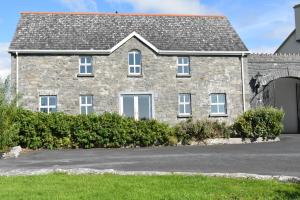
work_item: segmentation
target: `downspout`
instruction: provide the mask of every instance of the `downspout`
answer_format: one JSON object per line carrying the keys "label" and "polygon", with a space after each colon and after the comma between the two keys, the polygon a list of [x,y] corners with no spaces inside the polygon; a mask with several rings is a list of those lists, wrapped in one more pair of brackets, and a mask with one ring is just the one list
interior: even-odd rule
{"label": "downspout", "polygon": [[245,86],[244,77],[245,79],[244,74],[244,61],[243,56],[244,58],[244,53],[242,53],[241,58],[241,67],[242,83],[242,92],[243,108],[243,112],[247,111],[246,110],[245,101]]}
{"label": "downspout", "polygon": [[18,92],[19,88],[18,89],[19,82],[18,84],[19,80],[18,81],[19,77],[19,61],[18,52],[16,52],[16,104],[18,107],[18,96],[19,90]]}

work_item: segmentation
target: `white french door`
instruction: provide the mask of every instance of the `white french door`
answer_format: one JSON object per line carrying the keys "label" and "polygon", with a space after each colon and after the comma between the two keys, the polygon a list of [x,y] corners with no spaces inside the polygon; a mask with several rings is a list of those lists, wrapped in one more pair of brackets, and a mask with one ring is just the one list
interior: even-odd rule
{"label": "white french door", "polygon": [[125,116],[135,118],[133,119],[140,120],[151,119],[152,117],[152,95],[146,94],[123,94],[125,95],[121,95],[121,114]]}

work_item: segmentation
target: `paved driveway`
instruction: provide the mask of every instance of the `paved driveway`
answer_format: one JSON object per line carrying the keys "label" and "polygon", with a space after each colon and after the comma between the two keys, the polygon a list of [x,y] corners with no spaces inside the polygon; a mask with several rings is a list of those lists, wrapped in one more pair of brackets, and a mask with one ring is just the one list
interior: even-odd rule
{"label": "paved driveway", "polygon": [[62,169],[79,168],[104,169],[110,169],[126,171],[169,171],[192,172],[201,172],[210,173],[214,172],[229,173],[252,173],[266,175],[287,175],[300,177],[300,135],[283,135],[280,142],[274,143],[249,144],[239,145],[198,146],[166,147],[141,148],[131,149],[93,149],[85,150],[81,149],[75,150],[57,150],[51,151],[45,150],[32,152],[23,154],[17,159],[0,160],[0,172],[6,172],[12,170],[30,170],[62,168]]}

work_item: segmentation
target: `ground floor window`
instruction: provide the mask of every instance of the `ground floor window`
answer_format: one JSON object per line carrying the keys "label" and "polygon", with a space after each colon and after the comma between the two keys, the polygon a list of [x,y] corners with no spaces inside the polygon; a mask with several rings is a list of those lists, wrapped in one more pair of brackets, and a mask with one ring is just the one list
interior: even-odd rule
{"label": "ground floor window", "polygon": [[86,96],[80,96],[80,114],[84,114],[87,115],[93,112],[93,96],[89,95],[84,95]]}
{"label": "ground floor window", "polygon": [[57,96],[53,96],[55,95],[51,96],[40,96],[39,99],[39,111],[42,112],[49,113],[58,111],[57,110]]}
{"label": "ground floor window", "polygon": [[150,119],[153,117],[152,114],[152,95],[148,94],[123,94],[125,95],[121,95],[121,114],[128,117],[131,117],[137,120],[139,119],[141,120]]}
{"label": "ground floor window", "polygon": [[179,116],[190,116],[191,114],[191,95],[189,94],[179,94],[178,97],[178,112]]}
{"label": "ground floor window", "polygon": [[226,94],[222,93],[214,93],[210,95],[211,107],[211,114],[217,114],[215,115],[222,114],[226,114],[227,112],[226,98]]}

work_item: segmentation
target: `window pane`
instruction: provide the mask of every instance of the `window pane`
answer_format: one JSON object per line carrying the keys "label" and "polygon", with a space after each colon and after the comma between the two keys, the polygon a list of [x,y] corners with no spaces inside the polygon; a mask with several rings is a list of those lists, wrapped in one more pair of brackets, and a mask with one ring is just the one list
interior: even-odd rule
{"label": "window pane", "polygon": [[89,114],[93,112],[93,107],[92,106],[88,106],[87,109],[87,114]]}
{"label": "window pane", "polygon": [[91,64],[91,57],[86,57],[86,62],[87,64]]}
{"label": "window pane", "polygon": [[183,66],[178,66],[178,70],[177,73],[183,73]]}
{"label": "window pane", "polygon": [[85,66],[82,66],[81,64],[80,69],[80,73],[85,73]]}
{"label": "window pane", "polygon": [[225,105],[220,105],[218,106],[219,108],[219,113],[225,113]]}
{"label": "window pane", "polygon": [[211,113],[218,113],[218,106],[216,105],[211,105]]}
{"label": "window pane", "polygon": [[48,111],[48,109],[46,108],[40,108],[40,112],[43,112],[47,113]]}
{"label": "window pane", "polygon": [[183,60],[182,57],[178,57],[178,64],[183,64]]}
{"label": "window pane", "polygon": [[189,62],[189,58],[188,57],[184,57],[183,60],[183,64],[188,64]]}
{"label": "window pane", "polygon": [[179,113],[184,113],[184,105],[179,105]]}
{"label": "window pane", "polygon": [[136,72],[134,73],[140,73],[140,67],[137,67],[135,68]]}
{"label": "window pane", "polygon": [[41,98],[41,106],[45,106],[48,105],[48,97],[47,96],[43,96],[39,98]]}
{"label": "window pane", "polygon": [[189,74],[189,67],[188,66],[184,66],[184,73]]}
{"label": "window pane", "polygon": [[217,103],[217,95],[216,94],[212,94],[211,97],[211,103]]}
{"label": "window pane", "polygon": [[189,94],[185,94],[185,102],[190,102],[190,95]]}
{"label": "window pane", "polygon": [[129,65],[134,65],[134,54],[133,53],[129,53]]}
{"label": "window pane", "polygon": [[87,73],[93,73],[93,68],[90,64],[88,67],[87,65]]}
{"label": "window pane", "polygon": [[87,96],[87,104],[92,104],[92,96]]}
{"label": "window pane", "polygon": [[218,102],[221,103],[225,103],[225,95],[223,94],[219,94],[218,97]]}
{"label": "window pane", "polygon": [[141,53],[139,52],[135,54],[135,65],[141,65]]}
{"label": "window pane", "polygon": [[180,99],[180,102],[184,102],[184,95],[182,94],[179,95]]}
{"label": "window pane", "polygon": [[134,96],[132,95],[124,95],[123,98],[123,114],[128,117],[134,117]]}
{"label": "window pane", "polygon": [[81,106],[81,114],[86,114],[86,107],[85,106]]}
{"label": "window pane", "polygon": [[191,109],[190,104],[186,105],[185,104],[186,112],[186,113],[190,114],[191,113]]}
{"label": "window pane", "polygon": [[51,106],[56,105],[56,96],[50,96],[49,99],[49,105],[53,105]]}
{"label": "window pane", "polygon": [[130,67],[130,73],[134,73],[134,67]]}
{"label": "window pane", "polygon": [[85,57],[81,57],[80,59],[80,63],[83,64],[85,63]]}
{"label": "window pane", "polygon": [[86,96],[81,96],[81,104],[86,104]]}
{"label": "window pane", "polygon": [[151,96],[149,95],[139,95],[138,98],[138,111],[139,119],[150,119],[151,117],[151,105],[150,100],[151,102]]}
{"label": "window pane", "polygon": [[49,112],[56,112],[56,107],[54,108],[49,108]]}

